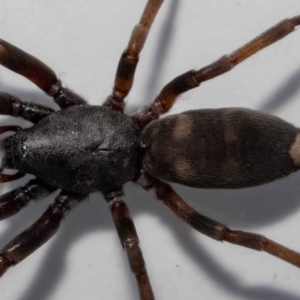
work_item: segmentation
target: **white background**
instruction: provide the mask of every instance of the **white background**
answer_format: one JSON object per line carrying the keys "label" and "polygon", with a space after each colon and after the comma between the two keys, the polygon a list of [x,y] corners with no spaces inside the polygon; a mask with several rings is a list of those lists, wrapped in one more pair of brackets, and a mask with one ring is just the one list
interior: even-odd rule
{"label": "white background", "polygon": [[[269,255],[228,244],[215,242],[191,229],[174,216],[148,193],[130,183],[125,188],[127,202],[131,210],[137,228],[156,299],[172,300],[185,299],[256,299],[291,300],[300,299],[300,270]],[[13,1],[1,0],[0,5],[0,36],[42,60],[52,67],[66,84],[88,99],[89,103],[100,104],[110,92],[118,60],[127,43],[131,30],[141,14],[145,1],[139,0],[58,1],[18,0]],[[106,299],[139,299],[134,277],[130,273],[126,257],[121,248],[106,204],[100,195],[95,194],[68,216],[63,223],[61,229],[53,239],[17,266],[8,271],[0,281],[1,300]],[[280,20],[300,14],[300,2],[296,0],[234,0],[228,1],[206,0],[166,0],[156,20],[140,60],[133,89],[128,99],[127,108],[130,112],[152,100],[164,84],[176,76],[192,68],[199,68],[242,45]],[[264,111],[281,117],[300,127],[300,31],[296,32],[286,38],[244,62],[229,73],[205,83],[201,87],[182,96],[176,104],[171,113],[197,108],[241,106]],[[174,186],[184,199],[203,214],[227,224],[232,228],[258,232],[296,250],[300,250],[300,177],[298,173],[288,178],[256,188],[236,191],[190,189],[180,186]],[[3,245],[33,222],[46,208],[54,197],[49,197],[44,200],[30,205],[16,216],[1,222],[0,244]],[[0,89],[18,96],[26,100],[36,100],[55,107],[50,98],[25,79],[1,67],[0,72]],[[3,193],[29,180],[30,176],[25,179],[0,186]],[[17,120],[7,117],[0,124],[16,124]]]}

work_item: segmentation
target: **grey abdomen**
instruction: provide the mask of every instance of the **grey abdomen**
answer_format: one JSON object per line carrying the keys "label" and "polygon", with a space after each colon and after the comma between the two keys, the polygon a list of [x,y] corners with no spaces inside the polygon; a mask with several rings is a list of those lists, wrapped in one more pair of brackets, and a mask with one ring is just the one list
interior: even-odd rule
{"label": "grey abdomen", "polygon": [[144,142],[147,146],[143,164],[145,170],[153,176],[167,181],[179,183],[190,186],[208,188],[242,188],[262,184],[287,175],[299,168],[295,163],[298,153],[294,153],[297,149],[297,135],[300,130],[288,123],[276,117],[262,113],[245,109],[232,108],[224,109],[207,109],[185,112],[181,114],[170,116],[152,123],[144,130],[143,136]]}

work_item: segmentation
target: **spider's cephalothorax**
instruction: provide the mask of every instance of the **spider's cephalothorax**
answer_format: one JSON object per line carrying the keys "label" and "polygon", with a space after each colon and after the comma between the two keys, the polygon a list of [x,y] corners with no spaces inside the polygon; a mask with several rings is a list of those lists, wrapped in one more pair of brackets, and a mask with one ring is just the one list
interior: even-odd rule
{"label": "spider's cephalothorax", "polygon": [[7,138],[0,144],[0,158],[1,168],[17,169],[18,173],[11,175],[4,173],[0,174],[0,182],[12,181],[28,173],[34,174],[37,178],[30,181],[24,186],[0,196],[0,220],[17,213],[32,200],[38,200],[58,189],[63,189],[42,216],[30,227],[8,243],[0,252],[0,276],[10,267],[20,262],[53,236],[65,215],[92,192],[101,191],[109,205],[120,240],[127,254],[131,269],[137,280],[141,300],[153,300],[154,296],[148,276],[135,227],[127,207],[123,200],[122,185],[131,180],[150,191],[180,218],[200,232],[218,241],[224,241],[260,251],[265,251],[300,268],[300,254],[257,234],[232,230],[223,224],[202,215],[187,204],[166,181],[197,187],[216,188],[240,188],[262,184],[288,175],[300,168],[300,129],[278,118],[250,110],[233,108],[191,111],[161,119],[159,117],[170,110],[180,94],[197,87],[203,82],[225,73],[250,56],[291,33],[300,23],[300,16],[282,21],[242,47],[199,70],[188,71],[169,82],[150,105],[129,116],[124,115],[125,99],[132,86],[135,70],[150,28],[163,0],[148,0],[140,21],[134,28],[127,47],[121,56],[112,93],[101,106],[89,106],[84,99],[62,85],[52,70],[36,58],[0,39],[0,64],[30,80],[54,99],[61,109],[58,113],[41,105],[24,102],[10,94],[0,93],[0,114],[20,117],[34,123],[33,127],[23,130],[16,126],[0,126],[0,134],[7,131],[17,131],[14,135]]}
{"label": "spider's cephalothorax", "polygon": [[140,132],[132,119],[125,115],[102,107],[84,105],[86,106],[74,106],[49,115],[43,119],[33,127],[23,130],[4,140],[2,148],[5,154],[3,160],[3,167],[19,170],[24,173],[33,174],[50,185],[72,192],[83,194],[99,191],[111,190],[119,187],[131,179],[137,174],[140,163],[141,141]]}

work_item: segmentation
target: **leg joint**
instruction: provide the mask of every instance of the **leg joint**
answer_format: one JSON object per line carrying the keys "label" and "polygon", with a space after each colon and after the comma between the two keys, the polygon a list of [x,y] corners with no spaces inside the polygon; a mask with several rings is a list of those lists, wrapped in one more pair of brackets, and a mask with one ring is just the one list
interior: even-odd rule
{"label": "leg joint", "polygon": [[222,239],[221,240],[249,248],[259,251],[264,251],[265,248],[268,242],[268,240],[263,236],[257,234],[246,232],[229,230],[231,229],[227,228],[223,231],[222,235]]}

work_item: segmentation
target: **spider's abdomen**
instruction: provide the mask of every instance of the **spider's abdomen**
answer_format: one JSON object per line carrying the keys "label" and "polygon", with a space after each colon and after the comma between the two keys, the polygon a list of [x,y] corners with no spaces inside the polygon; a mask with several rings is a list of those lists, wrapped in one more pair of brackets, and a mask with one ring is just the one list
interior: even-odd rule
{"label": "spider's abdomen", "polygon": [[147,148],[143,164],[145,170],[153,176],[168,181],[195,187],[212,188],[242,188],[262,184],[286,176],[300,168],[300,130],[292,125],[276,117],[262,113],[245,109],[233,108],[224,109],[207,109],[184,112],[178,115],[170,116],[152,123],[146,127],[143,133],[143,138]]}
{"label": "spider's abdomen", "polygon": [[88,193],[98,190],[102,191],[116,188],[134,177],[138,170],[140,158],[141,137],[138,128],[128,116],[103,107],[83,105],[85,106],[74,106],[51,114],[32,127],[21,131],[5,140],[4,144],[6,155],[5,162],[8,167],[14,168],[25,173],[31,173],[51,185],[69,191],[79,193]]}

